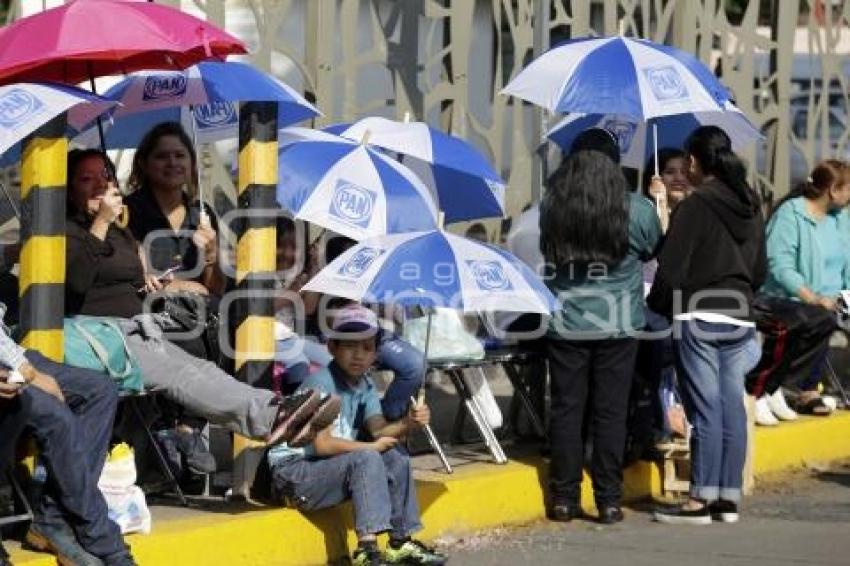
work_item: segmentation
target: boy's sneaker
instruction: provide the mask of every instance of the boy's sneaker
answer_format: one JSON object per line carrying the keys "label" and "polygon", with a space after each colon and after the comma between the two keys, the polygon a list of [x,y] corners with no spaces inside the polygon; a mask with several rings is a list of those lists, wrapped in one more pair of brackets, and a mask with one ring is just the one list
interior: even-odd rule
{"label": "boy's sneaker", "polygon": [[367,544],[356,548],[352,556],[352,566],[384,566],[389,563],[384,560],[383,556],[375,544]]}
{"label": "boy's sneaker", "polygon": [[737,523],[739,520],[739,516],[737,504],[733,502],[721,499],[720,499],[708,505],[709,512],[712,520],[727,523]]}
{"label": "boy's sneaker", "polygon": [[413,539],[408,539],[404,541],[390,541],[387,547],[385,555],[388,563],[394,564],[444,565],[448,558],[417,540]]}
{"label": "boy's sneaker", "polygon": [[682,506],[666,509],[657,509],[653,514],[653,519],[659,523],[675,525],[707,525],[711,524],[712,520],[708,505],[705,505],[698,509],[688,509]]}

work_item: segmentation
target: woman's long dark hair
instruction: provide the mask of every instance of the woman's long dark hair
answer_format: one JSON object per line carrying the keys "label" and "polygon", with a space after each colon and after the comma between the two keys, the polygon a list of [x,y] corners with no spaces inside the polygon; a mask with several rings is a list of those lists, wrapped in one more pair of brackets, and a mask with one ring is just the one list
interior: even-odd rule
{"label": "woman's long dark hair", "polygon": [[559,266],[568,263],[585,264],[596,262],[611,266],[619,263],[626,255],[628,248],[628,225],[629,221],[628,190],[624,177],[618,165],[603,153],[593,150],[580,150],[567,157],[548,180],[548,187],[541,205],[540,227],[541,231],[540,248],[547,262]]}
{"label": "woman's long dark hair", "polygon": [[197,173],[197,156],[192,140],[180,124],[176,122],[162,122],[155,126],[145,134],[134,155],[128,186],[133,191],[143,188],[147,183],[144,173],[144,164],[161,138],[167,136],[176,136],[186,148],[190,156],[192,185],[189,189],[190,196],[194,197],[198,182]]}
{"label": "woman's long dark hair", "polygon": [[746,177],[746,167],[739,157],[733,152],[730,138],[722,129],[716,126],[711,125],[698,127],[688,138],[685,143],[685,149],[686,153],[696,159],[705,175],[713,176],[735,192],[738,197],[745,202],[755,205],[759,204],[758,196],[748,183]]}

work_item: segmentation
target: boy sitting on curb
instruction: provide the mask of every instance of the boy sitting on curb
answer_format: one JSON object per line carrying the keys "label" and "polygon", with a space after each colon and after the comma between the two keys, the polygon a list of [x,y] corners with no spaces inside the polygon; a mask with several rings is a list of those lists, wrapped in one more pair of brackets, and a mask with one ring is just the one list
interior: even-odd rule
{"label": "boy sitting on curb", "polygon": [[[366,373],[375,361],[378,323],[373,312],[359,305],[350,305],[338,311],[333,320],[328,347],[334,359],[328,367],[308,377],[302,387],[337,395],[342,399],[342,406],[337,421],[317,435],[313,444],[301,450],[280,445],[268,453],[274,488],[292,501],[304,512],[333,506],[350,497],[353,503],[358,546],[353,555],[353,565],[414,564],[443,564],[447,559],[410,536],[422,527],[409,457],[397,444],[410,430],[427,425],[431,412],[424,404],[412,408],[407,418],[391,423],[385,420],[376,388]],[[389,544],[383,556],[377,547],[376,535],[388,531],[390,535]],[[372,437],[371,443],[356,440],[364,436]]]}

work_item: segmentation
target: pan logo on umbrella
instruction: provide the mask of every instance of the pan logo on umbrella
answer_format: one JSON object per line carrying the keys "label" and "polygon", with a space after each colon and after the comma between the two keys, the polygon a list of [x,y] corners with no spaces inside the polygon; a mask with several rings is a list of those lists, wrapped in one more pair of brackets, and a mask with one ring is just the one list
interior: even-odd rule
{"label": "pan logo on umbrella", "polygon": [[334,217],[346,222],[365,228],[369,225],[374,208],[376,193],[346,180],[338,180],[331,201],[330,214]]}
{"label": "pan logo on umbrella", "polygon": [[689,98],[687,88],[678,71],[672,66],[647,67],[643,71],[654,95],[659,101],[675,101]]}
{"label": "pan logo on umbrella", "polygon": [[193,113],[196,121],[201,129],[216,128],[233,125],[237,122],[236,112],[232,103],[221,101],[217,101],[209,104],[199,105],[194,108]]}
{"label": "pan logo on umbrella", "polygon": [[474,260],[467,260],[467,264],[479,288],[485,291],[512,291],[513,287],[509,279],[506,275],[501,264],[496,261]]}
{"label": "pan logo on umbrella", "polygon": [[181,97],[186,93],[188,82],[187,77],[181,73],[163,74],[148,77],[145,81],[143,89],[143,101],[155,101]]}
{"label": "pan logo on umbrella", "polygon": [[0,96],[0,125],[7,128],[14,128],[26,121],[43,110],[44,104],[34,95],[21,89],[15,88]]}
{"label": "pan logo on umbrella", "polygon": [[638,125],[635,123],[614,118],[612,118],[605,121],[602,127],[616,137],[620,150],[621,154],[627,154],[631,145]]}
{"label": "pan logo on umbrella", "polygon": [[379,248],[365,247],[360,249],[339,268],[338,275],[352,279],[357,279],[371,266],[373,262],[385,252]]}

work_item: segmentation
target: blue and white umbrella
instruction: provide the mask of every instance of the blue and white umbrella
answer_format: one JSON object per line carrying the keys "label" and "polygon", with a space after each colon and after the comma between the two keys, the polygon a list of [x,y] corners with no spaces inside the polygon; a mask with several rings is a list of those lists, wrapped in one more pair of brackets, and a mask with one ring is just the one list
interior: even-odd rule
{"label": "blue and white umbrella", "polygon": [[[200,63],[182,71],[144,71],[131,74],[104,93],[104,97],[121,102],[123,106],[110,115],[110,123],[106,125],[106,146],[110,149],[137,147],[145,133],[154,125],[161,122],[174,121],[182,123],[188,131],[196,130],[199,143],[238,137],[238,101],[274,101],[278,103],[278,126],[282,128],[317,116],[321,113],[294,89],[272,76],[244,63],[208,61]],[[91,131],[85,139],[96,139],[96,131]]]}
{"label": "blue and white umbrella", "polygon": [[502,90],[502,94],[512,95],[558,113],[575,112],[590,114],[614,114],[644,121],[661,116],[683,113],[722,110],[722,104],[729,99],[728,91],[704,64],[686,52],[646,40],[621,37],[575,39],[554,47],[530,63]]}
{"label": "blue and white umbrella", "polygon": [[302,128],[289,128],[281,131],[278,165],[278,199],[281,205],[296,217],[316,224],[359,241],[371,237],[387,234],[433,229],[437,226],[438,207],[429,190],[415,174],[404,166],[364,143],[360,143],[324,132]]}
{"label": "blue and white umbrella", "polygon": [[549,314],[558,308],[556,299],[537,275],[520,260],[503,249],[474,241],[439,230],[391,235],[368,240],[352,247],[318,273],[303,289],[370,303],[389,303],[403,305],[417,305],[428,308],[445,307],[471,312],[516,312]]}
{"label": "blue and white umbrella", "polygon": [[74,131],[119,104],[75,87],[50,83],[19,83],[0,87],[0,152],[4,164],[13,163],[20,155],[20,143],[24,138],[49,121],[67,110],[69,131]]}
{"label": "blue and white umbrella", "polygon": [[422,122],[399,122],[379,117],[369,117],[350,124],[337,124],[324,130],[358,142],[369,131],[368,143],[400,155],[402,163],[418,174],[435,194],[447,223],[483,218],[504,216],[505,182],[482,155],[467,141],[432,128]]}
{"label": "blue and white umbrella", "polygon": [[[551,129],[545,136],[565,151],[569,151],[575,138],[586,129],[595,127],[608,130],[617,137],[621,155],[621,165],[642,169],[653,153],[653,131],[647,122],[637,121],[627,117],[607,114],[585,114],[571,113]],[[735,105],[728,101],[724,105],[725,111],[702,112],[679,114],[652,119],[652,124],[657,125],[658,139],[658,146],[682,149],[687,137],[697,128],[704,125],[713,125],[721,128],[730,136],[734,150],[738,151],[762,138],[760,131]]]}

